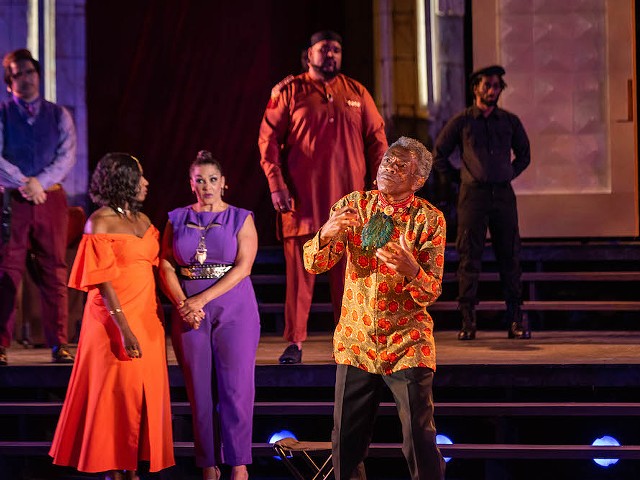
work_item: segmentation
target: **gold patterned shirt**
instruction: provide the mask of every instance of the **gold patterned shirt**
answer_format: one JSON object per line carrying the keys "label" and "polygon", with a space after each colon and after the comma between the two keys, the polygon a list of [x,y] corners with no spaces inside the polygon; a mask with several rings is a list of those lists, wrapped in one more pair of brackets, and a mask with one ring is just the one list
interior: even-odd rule
{"label": "gold patterned shirt", "polygon": [[362,230],[374,213],[379,210],[379,191],[354,192],[342,198],[332,208],[332,213],[347,205],[356,209],[360,217],[361,226],[349,228],[323,247],[319,248],[319,233],[304,245],[304,266],[310,273],[322,273],[335,265],[346,252],[347,263],[341,315],[333,339],[335,363],[351,365],[374,374],[387,374],[414,367],[436,368],[433,321],[426,308],[435,302],[441,292],[446,232],[446,225],[443,214],[426,200],[415,197],[408,207],[392,215],[394,226],[391,241],[399,242],[400,235],[404,235],[407,244],[420,266],[419,274],[411,282],[377,259],[374,249],[362,249]]}

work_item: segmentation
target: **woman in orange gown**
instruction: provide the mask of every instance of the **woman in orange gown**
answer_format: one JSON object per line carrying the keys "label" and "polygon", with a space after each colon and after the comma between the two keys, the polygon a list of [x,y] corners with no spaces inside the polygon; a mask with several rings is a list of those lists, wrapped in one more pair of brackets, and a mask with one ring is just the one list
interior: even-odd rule
{"label": "woman in orange gown", "polygon": [[76,358],[63,407],[50,452],[55,464],[75,467],[82,472],[106,472],[105,478],[114,480],[135,479],[139,461],[148,461],[150,471],[154,472],[174,465],[168,376],[166,366],[165,333],[155,288],[154,267],[158,265],[159,232],[139,209],[146,195],[148,183],[137,160],[128,154],[110,153],[101,159],[91,179],[90,193],[92,200],[101,207],[90,216],[71,272],[69,286],[88,292]]}

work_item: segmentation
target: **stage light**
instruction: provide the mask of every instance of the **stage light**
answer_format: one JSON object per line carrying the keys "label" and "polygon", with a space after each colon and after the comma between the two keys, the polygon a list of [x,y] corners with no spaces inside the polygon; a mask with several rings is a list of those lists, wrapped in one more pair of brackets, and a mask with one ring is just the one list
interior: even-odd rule
{"label": "stage light", "polygon": [[[282,439],[287,438],[293,438],[297,440],[297,437],[291,431],[285,430],[281,430],[281,431],[273,433],[269,438],[267,443],[272,445],[276,442]],[[277,460],[281,460],[281,458],[276,454],[273,458]],[[287,456],[287,458],[291,458],[292,456]]]}
{"label": "stage light", "polygon": [[[591,446],[620,446],[620,443],[614,438],[610,436],[605,436],[595,439]],[[606,459],[596,458],[592,460],[600,466],[605,468],[615,464],[620,460],[618,459]]]}
{"label": "stage light", "polygon": [[293,438],[297,440],[297,437],[291,431],[285,430],[281,430],[281,431],[273,433],[269,438],[268,442],[266,443],[272,444],[284,438]]}
{"label": "stage light", "polygon": [[[440,434],[436,435],[436,443],[439,445],[452,445],[453,441],[448,437],[445,435]],[[450,457],[444,457],[445,462],[449,462],[452,458]]]}

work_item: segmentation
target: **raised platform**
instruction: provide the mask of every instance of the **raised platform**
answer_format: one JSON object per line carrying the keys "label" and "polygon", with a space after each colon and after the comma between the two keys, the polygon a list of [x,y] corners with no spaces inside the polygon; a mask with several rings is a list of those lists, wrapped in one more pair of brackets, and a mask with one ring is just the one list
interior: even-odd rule
{"label": "raised platform", "polygon": [[[532,340],[508,340],[505,331],[480,331],[475,341],[459,342],[454,331],[435,332],[438,368],[435,379],[436,387],[476,386],[481,387],[553,386],[580,385],[602,387],[640,387],[640,331],[587,332],[565,331],[533,332]],[[257,388],[282,387],[333,387],[335,367],[332,358],[331,336],[317,334],[309,337],[303,348],[303,363],[299,365],[278,365],[277,359],[287,344],[278,336],[264,335],[259,344],[256,365],[256,384]],[[50,350],[39,348],[26,349],[19,345],[15,345],[8,351],[10,366],[0,367],[0,391],[6,388],[65,388],[71,370],[71,366],[50,364]],[[171,386],[181,388],[184,384],[169,339],[167,349]]]}
{"label": "raised platform", "polygon": [[[505,332],[480,330],[476,341],[459,342],[454,331],[436,332],[438,364],[434,387],[436,421],[440,433],[448,434],[456,444],[442,447],[445,455],[455,458],[448,468],[447,479],[492,480],[537,478],[545,472],[555,472],[550,478],[595,478],[640,479],[640,440],[636,426],[640,413],[640,331],[583,332],[552,331],[536,332],[531,340],[508,340]],[[254,463],[251,476],[272,480],[289,478],[282,464],[272,458],[273,452],[267,441],[271,433],[282,428],[293,431],[303,440],[327,442],[330,437],[335,366],[331,357],[331,335],[312,335],[304,345],[303,365],[278,365],[277,359],[287,343],[275,335],[263,335],[259,346],[256,369],[256,403],[254,423]],[[88,477],[51,466],[46,454],[72,367],[50,364],[49,349],[26,349],[18,344],[9,350],[9,366],[0,368],[0,419],[5,427],[0,440],[0,479],[17,477],[2,476],[3,461],[13,473],[25,467],[33,473],[18,478],[48,478],[83,479]],[[183,378],[169,342],[168,353],[177,466],[161,476],[142,476],[150,478],[195,480],[200,475],[194,465],[189,405],[186,401]],[[396,479],[406,476],[404,461],[401,457],[399,424],[391,397],[387,396],[380,408],[367,467],[371,478]],[[597,455],[621,458],[614,475],[604,476],[590,459]],[[606,433],[619,437],[624,447],[589,447],[593,439]]]}
{"label": "raised platform", "polygon": [[[637,480],[640,476],[640,434],[636,425],[640,416],[640,342],[638,288],[640,277],[640,242],[564,242],[525,242],[522,253],[525,308],[534,328],[532,340],[509,340],[501,328],[503,304],[494,262],[488,247],[481,280],[481,301],[478,314],[480,330],[474,342],[459,342],[456,337],[460,317],[456,310],[455,248],[447,247],[443,295],[431,309],[435,321],[438,368],[433,382],[437,430],[451,437],[455,444],[443,447],[444,454],[453,458],[447,469],[447,480],[523,480],[532,478]],[[285,281],[281,248],[260,249],[252,277],[261,309],[263,332],[257,356],[252,478],[275,480],[291,478],[280,462],[274,460],[267,438],[278,429],[292,430],[303,441],[327,442],[331,436],[335,369],[331,354],[332,313],[328,304],[326,276],[319,276],[310,322],[311,337],[304,343],[303,365],[278,365],[277,359],[286,345],[276,332],[281,331]],[[88,478],[51,467],[46,453],[72,367],[51,364],[48,349],[26,349],[16,344],[9,352],[9,367],[0,367],[0,428],[0,480],[7,478]],[[200,474],[193,464],[191,419],[182,376],[168,341],[168,366],[171,389],[174,437],[178,466],[162,476],[142,475],[144,480],[151,478],[196,480]],[[391,480],[408,477],[400,447],[401,436],[392,397],[387,394],[380,408],[367,467],[370,477]],[[604,435],[614,435],[623,447],[590,447],[593,440]],[[590,459],[597,456],[623,459],[605,472]],[[30,475],[13,475],[26,469]]]}

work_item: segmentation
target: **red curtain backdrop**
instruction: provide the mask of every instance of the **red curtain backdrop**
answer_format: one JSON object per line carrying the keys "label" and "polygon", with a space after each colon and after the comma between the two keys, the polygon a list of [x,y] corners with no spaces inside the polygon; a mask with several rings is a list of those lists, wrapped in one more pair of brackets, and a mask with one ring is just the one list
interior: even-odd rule
{"label": "red curtain backdrop", "polygon": [[288,74],[300,72],[300,52],[313,32],[320,29],[334,29],[344,36],[343,72],[361,81],[371,92],[373,87],[372,1],[366,0],[325,1],[297,0],[209,1],[108,0],[87,3],[87,100],[89,111],[89,153],[91,171],[103,153],[111,151],[129,152],[140,159],[150,184],[150,192],[144,209],[158,228],[163,229],[168,210],[193,202],[188,182],[188,166],[200,149],[210,150],[222,163],[229,187],[225,198],[228,202],[254,211],[261,245],[275,245],[275,218],[266,181],[259,165],[257,142],[258,129],[272,86]]}

